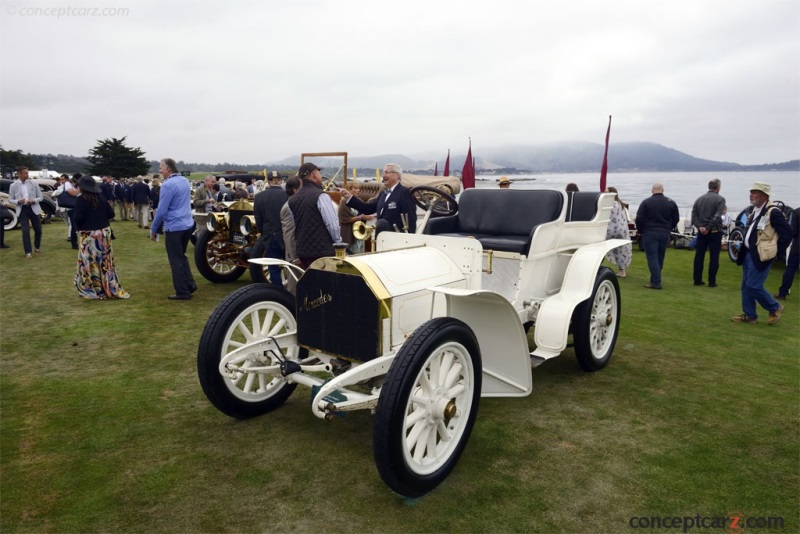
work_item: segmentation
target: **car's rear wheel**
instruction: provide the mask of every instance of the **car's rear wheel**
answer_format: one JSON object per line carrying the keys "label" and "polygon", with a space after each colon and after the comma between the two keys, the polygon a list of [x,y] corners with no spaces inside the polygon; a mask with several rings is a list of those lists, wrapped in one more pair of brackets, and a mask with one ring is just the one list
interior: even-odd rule
{"label": "car's rear wheel", "polygon": [[[230,377],[223,376],[219,369],[221,359],[236,351],[241,354],[231,363],[242,369],[280,365],[280,358],[297,361],[307,352],[296,344],[297,324],[294,313],[295,305],[293,296],[285,291],[266,284],[253,284],[241,288],[227,296],[209,318],[200,340],[197,359],[198,375],[202,389],[211,403],[222,412],[232,417],[244,419],[260,415],[273,410],[285,402],[296,387],[278,373],[273,375],[238,371]],[[283,356],[275,352],[261,350],[254,345],[269,338],[274,338],[283,350]],[[248,350],[249,344],[254,346],[252,350]]]}
{"label": "car's rear wheel", "polygon": [[611,359],[618,334],[621,310],[619,285],[616,276],[610,268],[601,266],[596,277],[591,297],[577,306],[573,314],[573,345],[577,360],[586,371],[597,371],[606,366]]}
{"label": "car's rear wheel", "polygon": [[473,428],[478,409],[481,390],[482,368],[479,346],[471,329],[460,320],[444,317],[431,320],[419,327],[405,343],[393,361],[382,388],[376,412],[373,438],[375,462],[382,479],[393,491],[408,497],[418,497],[432,490],[447,478],[463,451]]}
{"label": "car's rear wheel", "polygon": [[195,248],[195,263],[198,270],[203,277],[214,283],[225,283],[235,281],[244,274],[246,268],[225,260],[225,256],[230,256],[230,250],[232,246],[225,241],[224,237],[202,229],[197,237]]}

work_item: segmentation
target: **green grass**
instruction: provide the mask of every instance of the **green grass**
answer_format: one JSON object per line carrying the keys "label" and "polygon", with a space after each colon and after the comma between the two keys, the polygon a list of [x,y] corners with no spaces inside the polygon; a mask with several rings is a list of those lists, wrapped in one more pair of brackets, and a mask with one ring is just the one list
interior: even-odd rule
{"label": "green grass", "polygon": [[[643,289],[648,277],[643,254],[637,251],[622,290],[622,325],[613,361],[604,371],[590,374],[579,369],[571,349],[533,371],[534,393],[523,399],[483,399],[474,432],[457,467],[445,483],[423,499],[404,500],[391,493],[380,480],[372,456],[372,417],[361,411],[327,424],[310,414],[308,389],[300,387],[279,411],[248,421],[235,421],[217,412],[203,396],[196,375],[196,348],[205,320],[226,294],[250,281],[247,273],[235,284],[213,285],[196,275],[200,288],[192,302],[167,301],[173,291],[163,243],[153,243],[133,222],[115,223],[114,249],[121,285],[133,295],[123,301],[83,301],[72,285],[76,256],[65,240],[64,224],[45,225],[42,255],[25,260],[18,230],[5,234],[13,248],[0,251],[0,532],[264,532],[315,531],[348,532],[626,532],[630,517],[716,515],[781,516],[789,533],[798,531],[800,472],[800,288],[789,298],[781,324],[768,326],[762,310],[759,325],[733,324],[729,317],[740,312],[740,269],[723,258],[718,289],[692,286],[691,251],[668,250],[662,292]],[[775,265],[767,287],[776,290],[783,267]]]}

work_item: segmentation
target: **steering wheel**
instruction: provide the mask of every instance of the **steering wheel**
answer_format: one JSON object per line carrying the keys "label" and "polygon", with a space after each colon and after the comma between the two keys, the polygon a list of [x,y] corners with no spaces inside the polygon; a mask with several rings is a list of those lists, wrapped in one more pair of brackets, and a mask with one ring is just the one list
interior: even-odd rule
{"label": "steering wheel", "polygon": [[456,199],[451,195],[437,188],[423,185],[414,187],[410,190],[414,203],[420,208],[426,211],[431,210],[433,216],[446,216],[455,215],[458,210],[458,205]]}

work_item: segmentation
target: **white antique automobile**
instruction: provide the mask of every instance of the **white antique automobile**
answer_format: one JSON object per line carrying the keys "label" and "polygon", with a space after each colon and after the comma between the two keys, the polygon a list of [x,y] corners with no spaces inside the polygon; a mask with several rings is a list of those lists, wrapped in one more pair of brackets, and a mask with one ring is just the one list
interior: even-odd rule
{"label": "white antique automobile", "polygon": [[[311,412],[328,421],[343,412],[366,409],[374,413],[374,460],[385,483],[398,494],[414,498],[432,490],[449,475],[467,444],[482,397],[521,397],[532,393],[532,367],[561,354],[571,340],[578,363],[591,372],[605,367],[612,356],[619,327],[621,305],[618,282],[612,269],[600,266],[606,252],[629,241],[604,239],[614,197],[608,194],[543,190],[468,190],[461,194],[456,215],[425,219],[418,234],[383,232],[377,236],[377,252],[316,260],[306,272],[281,260],[255,259],[260,265],[279,264],[299,278],[296,295],[267,284],[248,285],[230,294],[212,314],[199,341],[198,370],[201,385],[211,403],[226,415],[242,419],[264,414],[280,406],[300,384],[311,388]],[[535,349],[530,348],[526,331],[533,325]]]}

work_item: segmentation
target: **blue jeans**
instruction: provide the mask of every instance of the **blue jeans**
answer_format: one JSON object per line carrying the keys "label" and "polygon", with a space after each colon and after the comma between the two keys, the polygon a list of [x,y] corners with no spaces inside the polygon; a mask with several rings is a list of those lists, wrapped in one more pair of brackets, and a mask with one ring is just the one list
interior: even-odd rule
{"label": "blue jeans", "polygon": [[743,262],[743,273],[741,286],[742,300],[742,310],[747,317],[753,319],[757,318],[756,302],[770,313],[777,311],[780,305],[765,288],[764,285],[771,269],[771,264],[762,271],[758,271],[753,264],[751,252],[746,250]]}
{"label": "blue jeans", "polygon": [[670,232],[648,232],[643,235],[643,245],[650,274],[650,284],[657,287],[661,287],[661,272],[663,268],[665,253],[669,240]]}
{"label": "blue jeans", "polygon": [[787,263],[778,294],[782,296],[787,296],[792,285],[794,277],[800,267],[800,254],[796,253],[790,253],[787,259]]}
{"label": "blue jeans", "polygon": [[697,239],[694,262],[694,271],[693,275],[695,284],[703,281],[703,277],[704,263],[706,251],[709,251],[709,262],[708,279],[710,284],[716,284],[716,277],[719,267],[719,257],[721,248],[722,236],[721,232],[702,234],[697,233]]}

